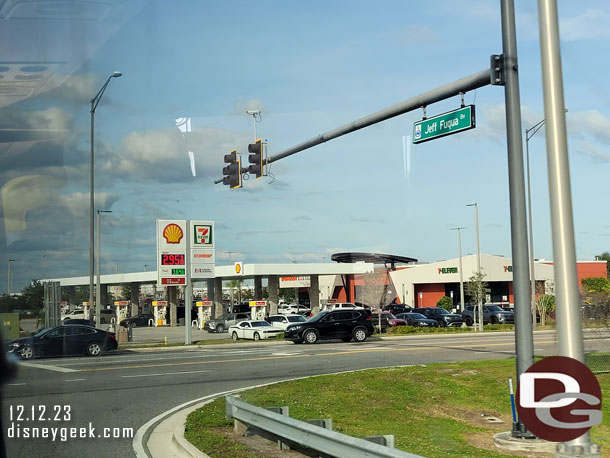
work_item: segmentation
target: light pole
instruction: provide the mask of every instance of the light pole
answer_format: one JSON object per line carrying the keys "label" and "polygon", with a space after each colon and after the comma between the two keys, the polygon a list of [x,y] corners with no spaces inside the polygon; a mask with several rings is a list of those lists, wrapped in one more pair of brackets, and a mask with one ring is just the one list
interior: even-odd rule
{"label": "light pole", "polygon": [[96,313],[95,315],[96,327],[99,328],[101,324],[101,241],[100,218],[100,213],[110,213],[113,211],[107,210],[97,210],[97,271],[96,302]]}
{"label": "light pole", "polygon": [[461,307],[460,312],[464,312],[464,290],[463,283],[462,260],[461,237],[461,230],[466,228],[464,227],[455,227],[450,230],[457,230],[458,236],[459,261],[459,267],[460,289],[460,301]]}
{"label": "light pole", "polygon": [[[467,207],[474,206],[475,212],[475,219],[476,241],[476,259],[478,283],[480,289],[482,281],[481,274],[480,244],[479,233],[478,205],[476,202],[471,204],[467,204]],[[480,331],[483,331],[483,322],[482,299],[482,291],[479,290],[478,313],[478,320],[476,316],[477,314],[473,314],[475,321],[475,325],[478,322],[478,327]]]}
{"label": "light pole", "polygon": [[[535,281],[534,261],[533,238],[533,229],[532,214],[531,195],[530,172],[529,145],[529,140],[544,126],[546,119],[543,119],[530,128],[525,130],[526,136],[526,154],[527,176],[528,221],[529,243],[530,265],[531,298],[532,322],[533,329],[536,329],[536,304]],[[568,112],[568,109],[564,109],[564,112]]]}
{"label": "light pole", "polygon": [[12,285],[11,270],[11,263],[16,261],[13,259],[9,259],[8,262],[8,269],[7,288],[8,296],[12,295],[11,294]]}
{"label": "light pole", "polygon": [[147,271],[148,264],[144,264],[144,269],[146,273]]}
{"label": "light pole", "polygon": [[89,290],[89,306],[94,306],[94,261],[95,255],[94,248],[95,230],[94,187],[94,119],[95,111],[111,79],[122,76],[121,72],[114,71],[108,78],[96,95],[90,101],[90,224],[89,269],[90,273]]}
{"label": "light pole", "polygon": [[225,254],[226,252],[229,256],[229,263],[233,262],[232,261],[231,256],[231,254],[236,253],[233,251],[224,251]]}

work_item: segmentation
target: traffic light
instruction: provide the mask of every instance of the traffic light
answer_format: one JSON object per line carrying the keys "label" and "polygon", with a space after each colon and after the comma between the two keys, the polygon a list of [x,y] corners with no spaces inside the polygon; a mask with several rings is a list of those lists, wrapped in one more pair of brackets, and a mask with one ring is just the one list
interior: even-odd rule
{"label": "traffic light", "polygon": [[230,186],[230,189],[240,188],[242,186],[241,177],[241,162],[237,155],[236,150],[232,150],[228,155],[224,155],[224,162],[230,165],[225,166],[222,171],[224,176],[222,182],[224,184]]}
{"label": "traffic light", "polygon": [[262,140],[258,139],[254,144],[249,144],[248,147],[249,157],[248,155],[248,160],[251,165],[248,168],[248,172],[252,174],[256,175],[256,179],[262,178],[263,172],[263,155]]}

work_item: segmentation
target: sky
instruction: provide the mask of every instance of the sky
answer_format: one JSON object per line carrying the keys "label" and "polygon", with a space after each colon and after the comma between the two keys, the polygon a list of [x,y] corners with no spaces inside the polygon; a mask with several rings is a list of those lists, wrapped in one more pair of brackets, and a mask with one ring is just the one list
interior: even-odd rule
{"label": "sky", "polygon": [[[89,102],[115,69],[123,74],[110,82],[95,115],[96,208],[113,211],[101,216],[102,273],[150,271],[156,267],[155,219],[215,220],[217,263],[328,262],[333,253],[349,251],[385,253],[411,257],[427,262],[458,257],[458,242],[453,227],[462,226],[462,253],[475,252],[474,210],[466,204],[478,203],[481,252],[511,257],[507,154],[503,87],[490,85],[465,94],[465,103],[476,105],[476,129],[421,144],[410,144],[414,123],[424,116],[420,109],[328,142],[271,164],[269,176],[244,182],[244,188],[232,190],[213,181],[222,177],[223,156],[236,148],[247,162],[247,144],[254,141],[253,120],[245,111],[258,108],[263,113],[255,128],[271,155],[354,120],[489,67],[490,54],[501,54],[500,1],[436,2],[392,1],[211,1],[112,0],[108,11],[94,3],[71,19],[3,21],[14,26],[11,44],[0,53],[0,136],[0,292],[6,291],[8,258],[12,261],[13,292],[33,279],[88,275],[90,127]],[[563,73],[577,257],[587,261],[610,248],[610,214],[605,183],[610,165],[610,90],[606,82],[610,63],[605,59],[610,41],[610,5],[603,1],[559,2]],[[525,130],[544,118],[536,1],[515,1],[522,123]],[[529,141],[534,245],[535,258],[553,259],[544,128]],[[460,107],[459,96],[426,107],[428,117]],[[190,118],[191,132],[181,133],[176,126],[177,118]],[[46,67],[35,86],[34,70],[24,65]],[[18,98],[13,91],[29,84],[34,88]]]}

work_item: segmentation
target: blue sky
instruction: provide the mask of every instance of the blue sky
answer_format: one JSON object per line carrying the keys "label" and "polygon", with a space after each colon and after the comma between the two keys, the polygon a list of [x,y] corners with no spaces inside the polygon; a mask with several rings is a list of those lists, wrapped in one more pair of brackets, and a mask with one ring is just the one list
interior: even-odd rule
{"label": "blue sky", "polygon": [[[21,51],[20,62],[64,59],[55,77],[38,95],[8,103],[0,90],[0,125],[5,128],[54,129],[64,132],[54,141],[0,147],[0,184],[3,188],[2,258],[13,259],[13,290],[40,276],[88,275],[89,101],[112,71],[120,70],[124,76],[112,80],[96,114],[96,188],[98,207],[111,210],[102,223],[102,273],[142,271],[155,265],[155,218],[215,220],[218,264],[237,260],[248,262],[319,262],[339,251],[367,251],[396,254],[428,261],[457,257],[457,236],[450,228],[461,225],[463,254],[475,252],[474,211],[465,204],[478,202],[482,252],[511,256],[503,88],[488,86],[465,95],[465,103],[476,105],[477,129],[410,147],[410,174],[405,173],[404,137],[412,135],[412,123],[422,117],[421,111],[410,113],[316,147],[272,164],[273,179],[250,180],[238,191],[212,182],[221,177],[222,157],[235,147],[245,155],[254,130],[246,109],[262,109],[262,121],[256,126],[271,155],[319,134],[423,92],[487,68],[490,54],[502,53],[499,1],[448,2],[363,1],[305,2],[258,1],[139,1],[128,4],[115,0],[115,8],[94,25],[85,27],[50,21],[36,38],[36,49],[26,36],[14,46]],[[584,261],[610,249],[610,217],[605,182],[610,164],[610,90],[607,86],[610,6],[601,0],[582,3],[562,1],[559,6],[577,254]],[[523,128],[529,127],[544,118],[536,2],[516,1]],[[535,257],[552,259],[548,187],[543,130],[530,141]],[[428,116],[459,108],[459,97],[427,107]],[[192,131],[183,140],[174,124],[178,117],[191,117]],[[23,195],[6,185],[21,176],[28,191]],[[7,222],[9,207],[23,217],[24,225]],[[0,291],[6,291],[6,261],[0,265]],[[188,150],[195,154],[196,178],[191,173]],[[5,55],[0,61],[16,61],[19,56]]]}

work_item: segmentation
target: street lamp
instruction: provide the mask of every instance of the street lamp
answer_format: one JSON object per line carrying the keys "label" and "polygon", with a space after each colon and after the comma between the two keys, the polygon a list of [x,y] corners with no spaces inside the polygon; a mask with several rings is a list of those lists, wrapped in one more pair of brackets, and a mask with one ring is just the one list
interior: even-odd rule
{"label": "street lamp", "polygon": [[[474,206],[475,210],[475,219],[476,241],[476,258],[478,281],[479,289],[481,285],[481,263],[480,254],[479,231],[478,204],[476,203],[471,204],[467,204],[467,207]],[[478,327],[480,331],[483,331],[483,322],[482,299],[482,291],[479,291],[478,316],[477,320],[477,313],[473,314],[474,318],[475,326],[475,330],[478,321]]]}
{"label": "street lamp", "polygon": [[[530,128],[525,130],[526,136],[526,156],[527,172],[528,214],[529,249],[530,261],[531,302],[532,320],[533,329],[536,329],[536,303],[535,282],[534,261],[533,238],[532,208],[531,201],[530,171],[529,148],[529,140],[544,126],[546,119],[543,119]],[[564,109],[564,112],[568,112],[568,109]]]}
{"label": "street lamp", "polygon": [[465,307],[464,302],[464,288],[463,283],[462,260],[461,237],[461,230],[466,228],[464,227],[455,227],[450,230],[457,230],[458,234],[458,238],[459,260],[459,267],[460,289],[460,299],[461,307],[460,312],[463,312]]}
{"label": "street lamp", "polygon": [[95,315],[96,327],[99,328],[101,324],[101,241],[100,218],[100,213],[110,213],[113,211],[107,210],[97,210],[97,275],[96,298],[96,313]]}
{"label": "street lamp", "polygon": [[94,203],[94,119],[95,111],[111,79],[122,76],[122,72],[114,71],[108,78],[96,95],[90,101],[90,228],[89,265],[90,280],[89,283],[89,306],[93,306],[94,300],[94,260],[95,256],[94,247],[95,232],[94,223],[95,216]]}
{"label": "street lamp", "polygon": [[231,254],[236,253],[233,251],[224,251],[225,254],[226,252],[229,256],[229,263],[233,262],[232,261],[231,256]]}
{"label": "street lamp", "polygon": [[12,285],[11,270],[11,263],[16,261],[13,259],[9,259],[8,262],[8,269],[7,288],[8,296],[12,295],[11,294]]}

